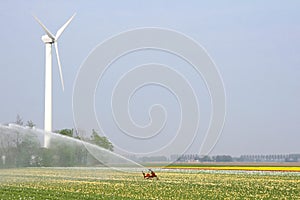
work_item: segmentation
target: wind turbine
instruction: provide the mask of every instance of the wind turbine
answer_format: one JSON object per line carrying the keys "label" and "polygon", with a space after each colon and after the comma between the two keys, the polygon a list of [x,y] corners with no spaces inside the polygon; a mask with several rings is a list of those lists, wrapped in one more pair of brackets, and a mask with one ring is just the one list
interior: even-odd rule
{"label": "wind turbine", "polygon": [[49,142],[49,135],[47,135],[47,132],[52,132],[52,45],[54,44],[55,48],[58,65],[60,76],[63,91],[64,89],[64,85],[61,64],[59,56],[57,41],[65,29],[70,23],[74,17],[76,15],[74,14],[57,32],[55,36],[51,33],[41,21],[35,16],[34,17],[36,20],[41,26],[45,32],[47,34],[42,36],[42,40],[45,44],[45,100],[44,121],[44,128],[45,132],[44,139],[44,147],[47,147]]}

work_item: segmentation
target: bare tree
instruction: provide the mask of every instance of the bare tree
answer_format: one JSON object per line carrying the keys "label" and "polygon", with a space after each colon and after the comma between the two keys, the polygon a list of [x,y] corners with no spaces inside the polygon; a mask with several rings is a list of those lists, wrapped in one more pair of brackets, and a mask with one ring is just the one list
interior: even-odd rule
{"label": "bare tree", "polygon": [[24,120],[20,117],[19,113],[16,117],[15,125],[16,124],[17,124],[21,126],[24,124],[23,121]]}

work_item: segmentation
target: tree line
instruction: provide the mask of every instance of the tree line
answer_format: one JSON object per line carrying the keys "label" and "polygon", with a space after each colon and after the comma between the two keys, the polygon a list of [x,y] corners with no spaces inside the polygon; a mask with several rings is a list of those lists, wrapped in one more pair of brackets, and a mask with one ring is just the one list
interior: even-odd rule
{"label": "tree line", "polygon": [[74,129],[63,129],[54,131],[55,133],[75,139],[63,139],[59,137],[52,137],[50,146],[48,148],[44,148],[42,142],[43,138],[34,131],[35,123],[31,120],[24,123],[21,117],[18,114],[14,123],[20,126],[25,126],[29,128],[21,131],[15,130],[5,131],[0,134],[0,167],[4,168],[11,167],[32,167],[36,166],[53,167],[89,166],[103,165],[103,159],[101,162],[93,157],[85,146],[85,143],[80,141],[84,141],[108,150],[113,152],[113,146],[109,139],[104,136],[99,135],[96,130],[92,129],[91,132],[90,137],[86,138],[80,138]]}

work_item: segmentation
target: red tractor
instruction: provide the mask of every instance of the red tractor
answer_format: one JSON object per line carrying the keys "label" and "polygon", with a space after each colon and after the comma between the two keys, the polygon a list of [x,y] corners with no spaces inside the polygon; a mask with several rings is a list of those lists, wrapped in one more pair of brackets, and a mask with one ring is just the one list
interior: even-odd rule
{"label": "red tractor", "polygon": [[146,173],[142,171],[142,173],[144,177],[144,179],[151,179],[156,178],[158,181],[158,177],[155,173],[155,172],[150,169],[148,169],[150,170]]}

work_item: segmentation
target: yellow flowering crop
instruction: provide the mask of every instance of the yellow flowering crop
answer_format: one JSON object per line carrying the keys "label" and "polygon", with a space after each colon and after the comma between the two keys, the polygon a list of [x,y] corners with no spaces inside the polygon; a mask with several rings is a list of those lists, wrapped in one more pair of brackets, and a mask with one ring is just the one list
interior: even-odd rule
{"label": "yellow flowering crop", "polygon": [[300,195],[300,176],[299,172],[287,173],[268,172],[262,173],[245,172],[239,173],[221,171],[217,173],[215,171],[187,170],[159,169],[154,169],[160,180],[145,180],[140,171],[129,173],[100,168],[26,168],[22,169],[0,169],[0,199],[6,200],[19,199],[91,199],[153,199],[299,199]]}

